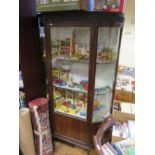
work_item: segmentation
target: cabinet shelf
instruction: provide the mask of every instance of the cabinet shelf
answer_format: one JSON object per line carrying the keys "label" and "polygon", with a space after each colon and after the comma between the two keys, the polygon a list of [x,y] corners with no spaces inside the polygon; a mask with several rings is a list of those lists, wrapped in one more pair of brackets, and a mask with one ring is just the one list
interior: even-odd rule
{"label": "cabinet shelf", "polygon": [[[67,86],[62,86],[55,84],[52,85],[57,88],[69,90],[77,92],[86,93],[88,93],[88,91],[82,90],[78,88],[72,88],[66,85]],[[108,90],[100,92],[96,92],[93,94],[98,95],[103,95],[111,92],[111,88],[109,86]]]}
{"label": "cabinet shelf", "polygon": [[69,114],[64,112],[60,112],[59,109],[55,109],[55,111],[54,112],[60,115],[66,116],[67,117],[74,118],[79,120],[86,121],[86,117],[82,116],[80,116],[79,112],[78,114],[74,114],[73,116],[73,114]]}
{"label": "cabinet shelf", "polygon": [[[75,60],[71,59],[58,58],[54,58],[55,60],[60,61],[67,61],[77,63],[82,63],[87,64],[90,62],[88,61]],[[101,62],[97,61],[96,64],[111,64],[117,62],[114,60],[110,61]]]}
{"label": "cabinet shelf", "polygon": [[56,84],[53,84],[54,87],[63,89],[75,91],[83,93],[88,93],[88,91],[82,90],[81,90],[78,88],[72,88],[66,85],[67,86],[60,86]]}

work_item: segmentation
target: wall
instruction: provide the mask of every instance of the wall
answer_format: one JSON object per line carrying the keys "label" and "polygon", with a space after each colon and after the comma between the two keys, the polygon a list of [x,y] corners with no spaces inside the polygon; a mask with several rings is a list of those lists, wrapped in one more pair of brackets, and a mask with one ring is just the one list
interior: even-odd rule
{"label": "wall", "polygon": [[124,65],[128,66],[135,67],[135,0],[126,0],[125,7],[125,23],[123,33],[121,46],[120,53],[119,65]]}

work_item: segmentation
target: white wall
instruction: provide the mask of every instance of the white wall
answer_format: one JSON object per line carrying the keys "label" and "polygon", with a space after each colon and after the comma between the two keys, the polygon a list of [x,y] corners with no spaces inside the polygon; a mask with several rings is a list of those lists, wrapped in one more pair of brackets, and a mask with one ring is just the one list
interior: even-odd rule
{"label": "white wall", "polygon": [[125,7],[125,23],[123,33],[121,46],[120,53],[119,63],[120,65],[124,65],[132,67],[135,67],[135,21],[134,23],[135,19],[135,0],[126,0]]}

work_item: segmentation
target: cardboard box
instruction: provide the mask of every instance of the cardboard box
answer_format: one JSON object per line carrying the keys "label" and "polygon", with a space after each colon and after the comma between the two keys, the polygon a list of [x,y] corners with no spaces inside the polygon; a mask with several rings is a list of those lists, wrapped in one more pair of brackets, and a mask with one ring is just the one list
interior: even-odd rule
{"label": "cardboard box", "polygon": [[[121,112],[114,111],[113,114],[114,119],[115,117],[116,122],[118,122],[122,123],[129,120],[135,120],[135,115],[134,114],[130,114]],[[125,139],[125,138],[114,136],[112,136],[112,143],[114,143]]]}
{"label": "cardboard box", "polygon": [[112,143],[118,142],[124,140],[125,140],[125,138],[114,136],[112,136]]}
{"label": "cardboard box", "polygon": [[127,102],[132,102],[133,100],[133,92],[121,90],[115,90],[115,97],[114,95],[115,100],[117,100]]}
{"label": "cardboard box", "polygon": [[135,103],[135,93],[133,91],[132,102],[133,103]]}
{"label": "cardboard box", "polygon": [[125,0],[90,0],[90,10],[93,11],[98,11],[111,12],[115,12],[119,13],[123,12]]}
{"label": "cardboard box", "polygon": [[90,6],[89,0],[36,0],[36,11],[38,12],[42,12],[57,11],[73,10],[89,10],[89,6]]}
{"label": "cardboard box", "polygon": [[115,117],[116,122],[118,122],[122,123],[129,120],[135,120],[135,115],[133,114],[126,113],[114,111],[113,114],[114,119]]}

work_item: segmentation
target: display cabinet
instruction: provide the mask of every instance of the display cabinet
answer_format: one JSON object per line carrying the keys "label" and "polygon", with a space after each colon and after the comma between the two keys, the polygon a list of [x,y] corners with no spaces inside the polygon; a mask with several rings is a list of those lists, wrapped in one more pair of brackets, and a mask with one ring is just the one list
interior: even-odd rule
{"label": "display cabinet", "polygon": [[111,114],[112,110],[112,105],[117,69],[121,39],[124,20],[123,14],[117,14],[98,12],[79,12],[67,12],[47,13],[43,15],[45,27],[45,43],[47,76],[49,97],[50,117],[52,127],[53,137],[81,146],[89,150],[93,144],[93,136],[98,128],[105,118]]}

